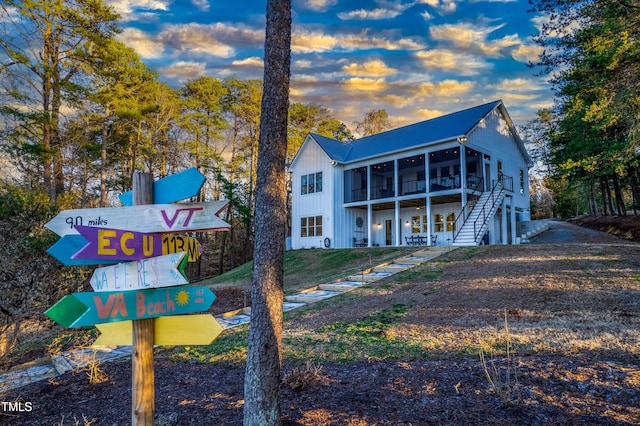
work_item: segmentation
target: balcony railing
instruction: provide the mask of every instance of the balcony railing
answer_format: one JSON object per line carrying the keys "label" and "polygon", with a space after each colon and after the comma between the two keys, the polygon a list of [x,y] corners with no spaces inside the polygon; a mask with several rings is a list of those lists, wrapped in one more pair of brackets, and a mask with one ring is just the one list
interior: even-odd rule
{"label": "balcony railing", "polygon": [[425,193],[426,189],[426,180],[412,180],[410,181],[403,181],[401,187],[400,195],[408,195],[421,193]]}
{"label": "balcony railing", "polygon": [[386,186],[372,186],[371,189],[371,199],[379,199],[393,197],[395,196],[395,193],[393,189]]}
{"label": "balcony railing", "polygon": [[431,178],[429,181],[430,190],[431,192],[447,190],[454,189],[460,189],[460,175],[452,175],[450,176],[446,176],[438,178]]}
{"label": "balcony railing", "polygon": [[345,203],[364,201],[368,200],[367,199],[367,192],[366,188],[363,188],[359,189],[355,189],[349,192],[345,192]]}

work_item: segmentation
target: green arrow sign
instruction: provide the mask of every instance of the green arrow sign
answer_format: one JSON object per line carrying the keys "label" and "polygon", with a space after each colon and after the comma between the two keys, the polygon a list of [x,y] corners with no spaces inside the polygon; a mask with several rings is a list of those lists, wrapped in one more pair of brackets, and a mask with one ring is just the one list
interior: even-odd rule
{"label": "green arrow sign", "polygon": [[88,326],[102,323],[142,319],[170,315],[175,315],[206,311],[215,300],[215,296],[208,287],[194,287],[183,286],[177,287],[146,290],[111,292],[96,292],[74,293],[69,296],[65,296],[45,313],[49,318],[66,327]]}

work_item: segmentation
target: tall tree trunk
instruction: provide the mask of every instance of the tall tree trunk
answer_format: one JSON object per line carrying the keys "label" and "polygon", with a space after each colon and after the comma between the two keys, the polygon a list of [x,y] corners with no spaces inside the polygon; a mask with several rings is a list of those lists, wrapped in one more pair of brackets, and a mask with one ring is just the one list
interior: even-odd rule
{"label": "tall tree trunk", "polygon": [[640,184],[640,180],[638,174],[638,167],[629,167],[628,170],[629,182],[631,190],[632,196],[632,206],[634,214],[638,214],[638,210],[640,209],[640,196],[639,192]]}
{"label": "tall tree trunk", "polygon": [[619,216],[626,216],[626,208],[624,204],[624,197],[622,192],[618,175],[614,174],[612,177],[613,183],[616,202],[616,206],[617,210]]}
{"label": "tall tree trunk", "polygon": [[589,179],[589,195],[590,193],[589,203],[590,211],[591,215],[598,216],[599,212],[598,211],[598,204],[596,200],[596,197],[595,184],[593,179]]}
{"label": "tall tree trunk", "polygon": [[[53,84],[53,99],[51,111],[51,145],[53,153],[54,188],[55,189],[56,197],[64,193],[65,189],[64,164],[64,152],[60,135],[59,123],[61,103],[62,99],[60,83]],[[54,70],[54,81],[59,81],[60,77],[57,65]]]}
{"label": "tall tree trunk", "polygon": [[258,153],[255,224],[256,228],[251,301],[252,305],[244,390],[244,426],[264,426],[281,424],[280,390],[282,345],[283,271],[286,217],[285,167],[287,138],[287,124],[289,100],[291,21],[291,0],[268,0],[266,26],[264,80]]}
{"label": "tall tree trunk", "polygon": [[100,207],[106,207],[107,203],[107,191],[106,187],[107,173],[107,147],[109,116],[109,111],[107,108],[103,121],[101,137],[102,137],[101,150],[100,178]]}
{"label": "tall tree trunk", "polygon": [[611,200],[611,196],[606,176],[602,176],[599,178],[603,207],[603,215],[607,216],[609,215],[613,215],[613,210]]}

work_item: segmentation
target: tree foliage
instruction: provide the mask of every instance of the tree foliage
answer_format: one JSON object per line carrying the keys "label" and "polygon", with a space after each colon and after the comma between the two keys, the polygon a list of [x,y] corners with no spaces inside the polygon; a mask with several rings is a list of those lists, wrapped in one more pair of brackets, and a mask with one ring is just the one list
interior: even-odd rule
{"label": "tree foliage", "polygon": [[557,105],[551,118],[546,111],[544,117],[548,145],[543,153],[557,182],[567,179],[576,186],[588,189],[584,193],[589,199],[589,211],[598,213],[597,206],[603,214],[626,214],[627,200],[631,194],[631,208],[639,208],[637,172],[640,150],[638,128],[640,121],[640,3],[612,0],[581,1],[533,0],[534,11],[545,13],[549,19],[535,39],[546,49],[538,64],[546,72],[551,72]]}
{"label": "tree foliage", "polygon": [[65,191],[64,158],[64,142],[60,136],[61,110],[65,103],[75,106],[84,89],[81,77],[92,57],[91,48],[118,33],[117,23],[118,15],[100,0],[26,0],[20,1],[6,0],[0,4],[0,20],[3,24],[3,33],[0,39],[0,59],[5,76],[2,87],[4,97],[8,100],[1,112],[12,121],[11,140],[17,153],[30,153],[32,162],[42,173],[44,187],[53,201]]}
{"label": "tree foliage", "polygon": [[391,129],[392,125],[387,111],[383,109],[376,110],[372,110],[366,113],[362,121],[353,123],[356,125],[356,132],[364,137],[380,133],[385,131]]}

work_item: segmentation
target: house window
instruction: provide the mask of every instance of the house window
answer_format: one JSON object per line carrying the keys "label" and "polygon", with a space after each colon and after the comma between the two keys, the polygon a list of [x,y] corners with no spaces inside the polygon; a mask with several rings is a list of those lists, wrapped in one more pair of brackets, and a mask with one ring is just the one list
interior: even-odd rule
{"label": "house window", "polygon": [[420,220],[420,216],[412,216],[412,222],[411,220],[412,225],[411,234],[420,233],[421,225]]}
{"label": "house window", "polygon": [[306,175],[301,176],[301,193],[302,195],[320,192],[322,192],[322,172],[316,172],[318,173],[313,173]]}
{"label": "house window", "polygon": [[412,216],[411,223],[411,233],[414,234],[423,233],[427,233],[428,231],[427,217],[428,216],[425,215],[421,216]]}
{"label": "house window", "polygon": [[447,231],[455,231],[455,213],[449,213],[446,217],[446,227]]}
{"label": "house window", "polygon": [[440,232],[444,231],[444,216],[441,214],[435,214],[434,217],[434,231],[436,232]]}
{"label": "house window", "polygon": [[301,218],[301,237],[307,237],[322,236],[322,216],[312,216],[310,217],[305,217]]}

